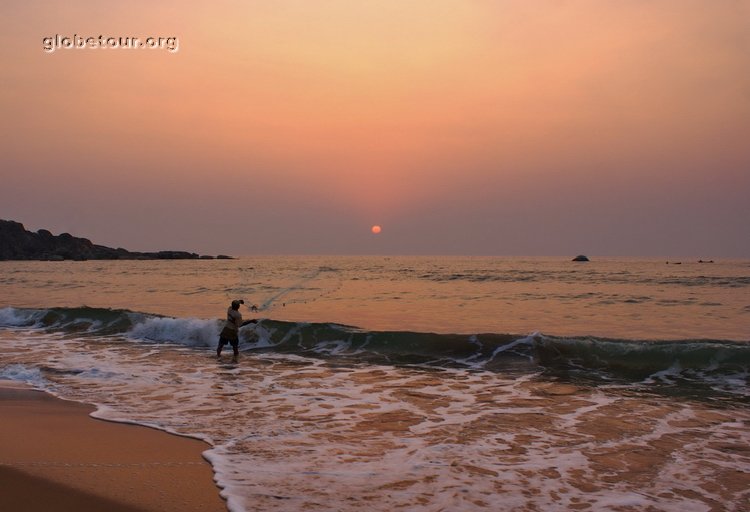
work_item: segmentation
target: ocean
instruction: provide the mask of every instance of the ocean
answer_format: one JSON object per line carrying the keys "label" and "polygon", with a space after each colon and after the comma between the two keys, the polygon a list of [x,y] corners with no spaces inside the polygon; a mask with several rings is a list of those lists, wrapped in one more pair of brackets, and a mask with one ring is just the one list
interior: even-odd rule
{"label": "ocean", "polygon": [[[578,264],[566,258],[419,257],[282,257],[242,257],[234,260],[26,262],[0,262],[0,378],[23,381],[62,398],[97,405],[96,417],[145,425],[207,441],[212,446],[205,454],[231,511],[568,511],[748,511],[750,500],[750,261],[600,259]],[[230,301],[238,297],[259,310],[240,309],[245,318],[261,319],[241,330],[241,356],[233,362],[230,349],[217,361],[214,347]]]}

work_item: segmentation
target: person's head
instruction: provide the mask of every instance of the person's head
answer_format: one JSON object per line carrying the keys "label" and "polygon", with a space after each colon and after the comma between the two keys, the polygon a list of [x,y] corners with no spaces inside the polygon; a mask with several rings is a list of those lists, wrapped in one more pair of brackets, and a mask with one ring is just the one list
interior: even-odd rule
{"label": "person's head", "polygon": [[244,304],[244,300],[240,299],[236,300],[233,300],[231,303],[231,308],[235,310],[238,310],[241,304]]}

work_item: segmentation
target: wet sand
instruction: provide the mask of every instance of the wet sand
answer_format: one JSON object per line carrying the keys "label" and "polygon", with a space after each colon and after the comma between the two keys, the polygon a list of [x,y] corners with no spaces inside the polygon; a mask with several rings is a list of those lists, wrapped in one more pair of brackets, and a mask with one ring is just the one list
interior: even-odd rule
{"label": "wet sand", "polygon": [[144,427],[107,422],[90,418],[93,407],[57,399],[45,393],[22,387],[14,383],[0,382],[0,478],[3,490],[0,494],[0,510],[55,511],[209,511],[226,512],[226,507],[214,482],[211,467],[200,455],[209,446],[200,441],[175,436]]}

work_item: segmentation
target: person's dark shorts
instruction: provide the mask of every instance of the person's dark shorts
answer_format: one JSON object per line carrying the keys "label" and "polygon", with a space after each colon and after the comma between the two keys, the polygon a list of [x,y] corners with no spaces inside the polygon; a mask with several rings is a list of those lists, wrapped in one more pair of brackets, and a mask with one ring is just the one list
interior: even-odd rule
{"label": "person's dark shorts", "polygon": [[223,347],[224,345],[229,344],[234,348],[238,347],[239,341],[238,339],[229,339],[221,337],[219,339],[219,345]]}
{"label": "person's dark shorts", "polygon": [[239,341],[237,332],[226,328],[222,330],[219,339],[219,346],[223,346],[229,344],[234,348],[238,347]]}

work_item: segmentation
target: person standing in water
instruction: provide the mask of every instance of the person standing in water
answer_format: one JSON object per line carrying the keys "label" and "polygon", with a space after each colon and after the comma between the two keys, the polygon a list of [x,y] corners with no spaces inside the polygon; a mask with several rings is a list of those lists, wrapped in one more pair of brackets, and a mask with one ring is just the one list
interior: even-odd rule
{"label": "person standing in water", "polygon": [[244,304],[244,300],[233,300],[227,311],[227,318],[226,323],[220,334],[217,349],[217,358],[221,356],[222,349],[227,343],[231,344],[235,360],[239,354],[238,344],[239,346],[239,329],[243,326],[252,323],[257,323],[257,319],[248,320],[243,322],[242,316],[239,310],[240,305]]}

